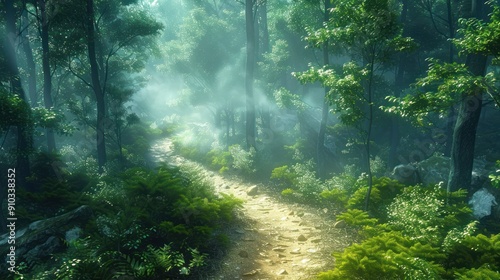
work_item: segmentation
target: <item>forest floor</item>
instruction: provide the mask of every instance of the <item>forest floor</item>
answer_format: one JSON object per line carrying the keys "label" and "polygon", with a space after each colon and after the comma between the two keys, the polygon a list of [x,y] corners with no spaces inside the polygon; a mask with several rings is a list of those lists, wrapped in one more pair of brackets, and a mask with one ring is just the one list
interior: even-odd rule
{"label": "forest floor", "polygon": [[[236,223],[225,229],[224,234],[230,238],[230,246],[218,259],[211,264],[211,273],[202,278],[215,280],[224,279],[314,279],[318,272],[332,269],[335,261],[331,255],[332,251],[341,251],[352,242],[354,233],[350,229],[334,227],[336,217],[325,208],[317,208],[307,205],[288,202],[280,198],[280,194],[273,193],[266,186],[246,183],[237,178],[223,176],[200,166],[208,179],[212,181],[218,193],[231,194],[244,201],[242,208],[238,211]],[[165,162],[178,166],[193,162],[174,154],[173,145],[170,139],[163,139],[155,143],[152,147],[152,155],[156,162]]]}

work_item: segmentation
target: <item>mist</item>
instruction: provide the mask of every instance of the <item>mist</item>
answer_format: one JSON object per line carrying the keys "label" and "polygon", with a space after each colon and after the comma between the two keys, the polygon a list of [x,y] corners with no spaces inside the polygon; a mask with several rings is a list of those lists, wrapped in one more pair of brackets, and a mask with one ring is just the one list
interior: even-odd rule
{"label": "mist", "polygon": [[61,279],[242,279],[403,279],[495,278],[499,269],[500,183],[498,57],[500,7],[493,1],[451,1],[359,0],[312,1],[142,0],[30,1],[4,0],[0,5],[1,46],[0,51],[0,209],[0,251],[6,259],[0,267],[0,278]]}

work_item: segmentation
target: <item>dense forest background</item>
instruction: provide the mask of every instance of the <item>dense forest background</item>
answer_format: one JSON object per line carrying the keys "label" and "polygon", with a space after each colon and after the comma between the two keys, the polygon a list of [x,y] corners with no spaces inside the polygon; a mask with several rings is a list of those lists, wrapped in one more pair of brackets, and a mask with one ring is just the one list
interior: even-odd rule
{"label": "dense forest background", "polygon": [[[29,254],[20,254],[15,274],[2,266],[2,272],[11,276],[34,275],[35,279],[85,279],[128,275],[134,279],[158,279],[201,276],[205,264],[215,256],[214,249],[230,246],[221,229],[234,221],[234,212],[244,202],[234,196],[218,195],[193,166],[181,168],[155,162],[149,152],[154,142],[167,137],[173,141],[175,152],[221,174],[263,184],[285,201],[332,208],[336,219],[357,230],[352,246],[335,254],[336,266],[318,276],[323,279],[400,279],[472,279],[478,275],[497,280],[500,260],[499,210],[494,199],[500,196],[499,92],[500,10],[498,1],[472,0],[294,0],[290,1],[170,0],[40,0],[32,1],[2,0],[0,5],[2,37],[0,53],[0,169],[2,212],[0,219],[1,232],[9,236],[9,216],[15,216],[17,231],[38,220],[54,222],[66,233],[65,241],[41,263]],[[36,244],[35,235],[18,237],[18,249],[25,253]],[[70,213],[71,224],[51,219]],[[75,237],[66,237],[72,229]]]}

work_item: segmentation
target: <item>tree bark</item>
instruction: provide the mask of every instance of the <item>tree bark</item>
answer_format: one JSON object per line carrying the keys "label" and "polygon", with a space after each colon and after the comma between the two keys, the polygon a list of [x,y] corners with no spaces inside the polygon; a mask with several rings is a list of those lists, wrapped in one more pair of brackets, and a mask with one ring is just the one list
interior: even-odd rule
{"label": "tree bark", "polygon": [[[473,92],[462,95],[454,130],[451,152],[451,164],[447,188],[448,192],[455,191],[461,189],[470,190],[471,180],[471,176],[473,165],[476,134],[478,124],[481,113],[482,105],[482,97],[483,93],[481,89],[477,88]],[[476,54],[468,54],[466,61],[466,65],[471,73],[476,76],[484,76],[486,71],[487,61],[487,56]],[[478,0],[475,4],[475,9],[472,14],[477,18],[484,20],[486,15],[484,0]]]}
{"label": "tree bark", "polygon": [[[16,19],[18,12],[14,6],[13,0],[4,0],[5,15],[6,35],[4,39],[4,45],[5,57],[7,64],[7,68],[11,85],[12,92],[17,95],[25,104],[26,108],[29,108],[25,93],[22,87],[19,72],[15,48],[15,44],[17,36]],[[32,138],[29,120],[27,123],[20,124],[17,128],[17,151],[16,180],[20,186],[24,186],[26,189],[30,190],[26,183],[26,179],[30,174],[30,170],[29,155],[32,150]],[[28,109],[26,113],[30,113],[29,109]]]}
{"label": "tree bark", "polygon": [[[53,108],[53,102],[51,93],[52,87],[52,81],[50,65],[49,35],[49,23],[46,10],[46,0],[39,0],[38,3],[40,9],[41,17],[41,32],[42,54],[42,64],[44,85],[43,90],[44,104],[46,109],[49,110]],[[54,133],[53,128],[46,128],[47,150],[50,153],[56,152],[56,146]]]}
{"label": "tree bark", "polygon": [[254,89],[253,85],[254,81],[255,61],[255,34],[253,9],[254,5],[254,0],[245,0],[246,37],[246,73],[245,82],[246,104],[246,137],[247,147],[249,150],[252,148],[256,149],[256,137],[255,132],[256,128],[255,119],[255,112]]}
{"label": "tree bark", "polygon": [[104,125],[105,119],[105,103],[104,94],[100,83],[99,70],[96,57],[96,40],[94,30],[94,9],[93,0],[87,0],[87,42],[88,54],[91,71],[91,75],[92,87],[96,98],[97,106],[97,122],[96,129],[97,135],[96,139],[97,149],[97,156],[99,171],[103,173],[103,168],[106,163],[105,129]]}

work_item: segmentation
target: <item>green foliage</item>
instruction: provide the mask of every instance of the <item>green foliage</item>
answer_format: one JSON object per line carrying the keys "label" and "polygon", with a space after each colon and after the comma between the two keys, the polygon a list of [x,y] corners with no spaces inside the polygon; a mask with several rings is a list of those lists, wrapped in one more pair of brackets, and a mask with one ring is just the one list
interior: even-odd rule
{"label": "green foliage", "polygon": [[[221,223],[230,221],[232,217],[232,211],[243,202],[231,196],[216,197],[213,186],[208,185],[202,178],[184,174],[167,167],[161,167],[157,173],[139,169],[132,169],[125,173],[125,193],[130,200],[128,204],[136,213],[137,218],[147,227],[159,225],[159,235],[164,234],[175,237],[180,240],[184,240],[192,246],[201,247],[206,246],[214,230],[221,226]],[[192,175],[197,171],[191,171]]]}
{"label": "green foliage", "polygon": [[211,159],[211,163],[210,165],[212,168],[219,169],[219,174],[223,174],[230,169],[232,160],[230,151],[223,151],[216,149],[212,149],[207,155],[207,157]]}
{"label": "green foliage", "polygon": [[338,188],[334,188],[327,190],[323,190],[320,194],[320,196],[323,200],[333,204],[342,208],[345,208],[347,204],[348,199],[348,195],[346,191],[344,189]]}
{"label": "green foliage", "polygon": [[434,262],[444,259],[445,256],[439,252],[439,248],[436,248],[413,241],[405,237],[398,232],[389,232],[378,236],[372,237],[364,241],[360,244],[355,244],[345,249],[343,253],[333,253],[336,260],[336,269],[318,274],[320,279],[422,279],[441,279],[440,275],[444,272],[443,268]]}
{"label": "green foliage", "polygon": [[299,111],[297,112],[302,112],[308,108],[307,104],[301,100],[300,96],[291,92],[285,88],[282,87],[276,90],[275,90],[273,94],[276,101],[277,106],[282,109],[293,109]]}
{"label": "green foliage", "polygon": [[479,269],[485,265],[489,265],[489,269],[496,270],[500,269],[500,236],[499,234],[488,236],[481,234],[473,236],[467,236],[460,241],[449,251],[450,259],[449,267],[454,269],[458,272],[464,273],[464,268]]}
{"label": "green foliage", "polygon": [[283,165],[285,166],[277,167],[272,170],[271,177],[272,180],[276,180],[280,186],[285,187],[295,186],[296,182],[297,174],[294,173],[288,165]]}
{"label": "green foliage", "polygon": [[[457,32],[464,36],[453,40],[456,46],[461,50],[461,54],[476,53],[476,54],[491,55],[496,57],[500,56],[500,8],[498,5],[493,5],[493,12],[491,13],[489,23],[477,18],[460,19],[459,22],[461,28]],[[494,1],[489,2],[493,3]]]}
{"label": "green foliage", "polygon": [[54,108],[47,109],[43,107],[36,107],[32,109],[32,116],[35,121],[34,125],[44,128],[52,128],[56,132],[63,135],[71,135],[75,128],[71,125],[65,123],[66,119],[63,113],[54,109]]}
{"label": "green foliage", "polygon": [[[379,177],[381,178],[374,177],[372,180],[372,188],[370,200],[370,207],[369,212],[383,220],[387,220],[386,208],[405,186],[398,181],[385,177]],[[366,193],[368,189],[366,179],[365,177],[361,177],[360,181],[357,183],[360,187],[352,194],[347,203],[347,208],[352,209],[363,209]]]}
{"label": "green foliage", "polygon": [[466,270],[462,272],[456,272],[455,275],[457,280],[465,280],[472,279],[483,280],[487,280],[498,279],[499,275],[498,274],[498,270],[496,269],[492,269],[489,264],[485,264],[479,268],[473,268],[469,270]]}
{"label": "green foliage", "polygon": [[386,112],[398,114],[405,118],[410,118],[414,124],[421,126],[426,125],[430,125],[428,117],[431,112],[445,114],[449,109],[457,100],[458,96],[465,94],[472,94],[480,89],[487,89],[484,77],[480,77],[472,76],[470,72],[464,64],[456,63],[443,63],[436,59],[428,58],[429,68],[425,77],[418,79],[412,87],[415,94],[405,96],[400,98],[389,96],[385,98],[395,105],[388,107],[382,107]]}
{"label": "green foliage", "polygon": [[367,212],[357,209],[348,209],[347,211],[342,213],[337,216],[337,220],[342,220],[346,222],[348,224],[355,226],[374,226],[378,221],[379,220],[375,218],[371,218]]}
{"label": "green foliage", "polygon": [[[421,242],[432,244],[436,246],[443,243],[443,240],[449,231],[461,225],[463,221],[471,212],[467,205],[459,204],[446,205],[446,192],[438,186],[431,188],[425,188],[417,186],[404,189],[402,193],[395,198],[393,203],[388,207],[389,224],[393,225],[395,229],[400,231],[411,239]],[[448,203],[453,203],[450,197]],[[462,196],[465,194],[461,193],[456,195]]]}
{"label": "green foliage", "polygon": [[232,164],[233,168],[241,172],[245,175],[250,175],[254,174],[257,170],[255,164],[256,150],[252,148],[250,151],[246,151],[239,145],[233,145],[229,147],[229,151],[231,155],[232,159]]}
{"label": "green foliage", "polygon": [[285,198],[289,198],[293,196],[294,194],[294,190],[290,188],[288,188],[284,189],[281,193],[281,196]]}
{"label": "green foliage", "polygon": [[181,252],[173,250],[171,245],[166,244],[161,247],[155,248],[152,246],[148,246],[147,251],[141,255],[141,259],[144,263],[139,266],[135,269],[136,274],[152,277],[159,278],[160,275],[166,275],[173,270],[178,270],[178,275],[190,275],[193,269],[195,268],[204,266],[207,255],[201,253],[196,249],[188,248],[189,257],[185,258]]}
{"label": "green foliage", "polygon": [[496,169],[495,174],[490,174],[489,176],[490,181],[491,179],[491,184],[496,188],[500,188],[500,160],[496,162],[497,171]]}
{"label": "green foliage", "polygon": [[29,124],[32,120],[30,111],[29,107],[20,97],[16,95],[8,94],[2,89],[0,92],[0,131],[4,131],[10,126],[25,126]]}

